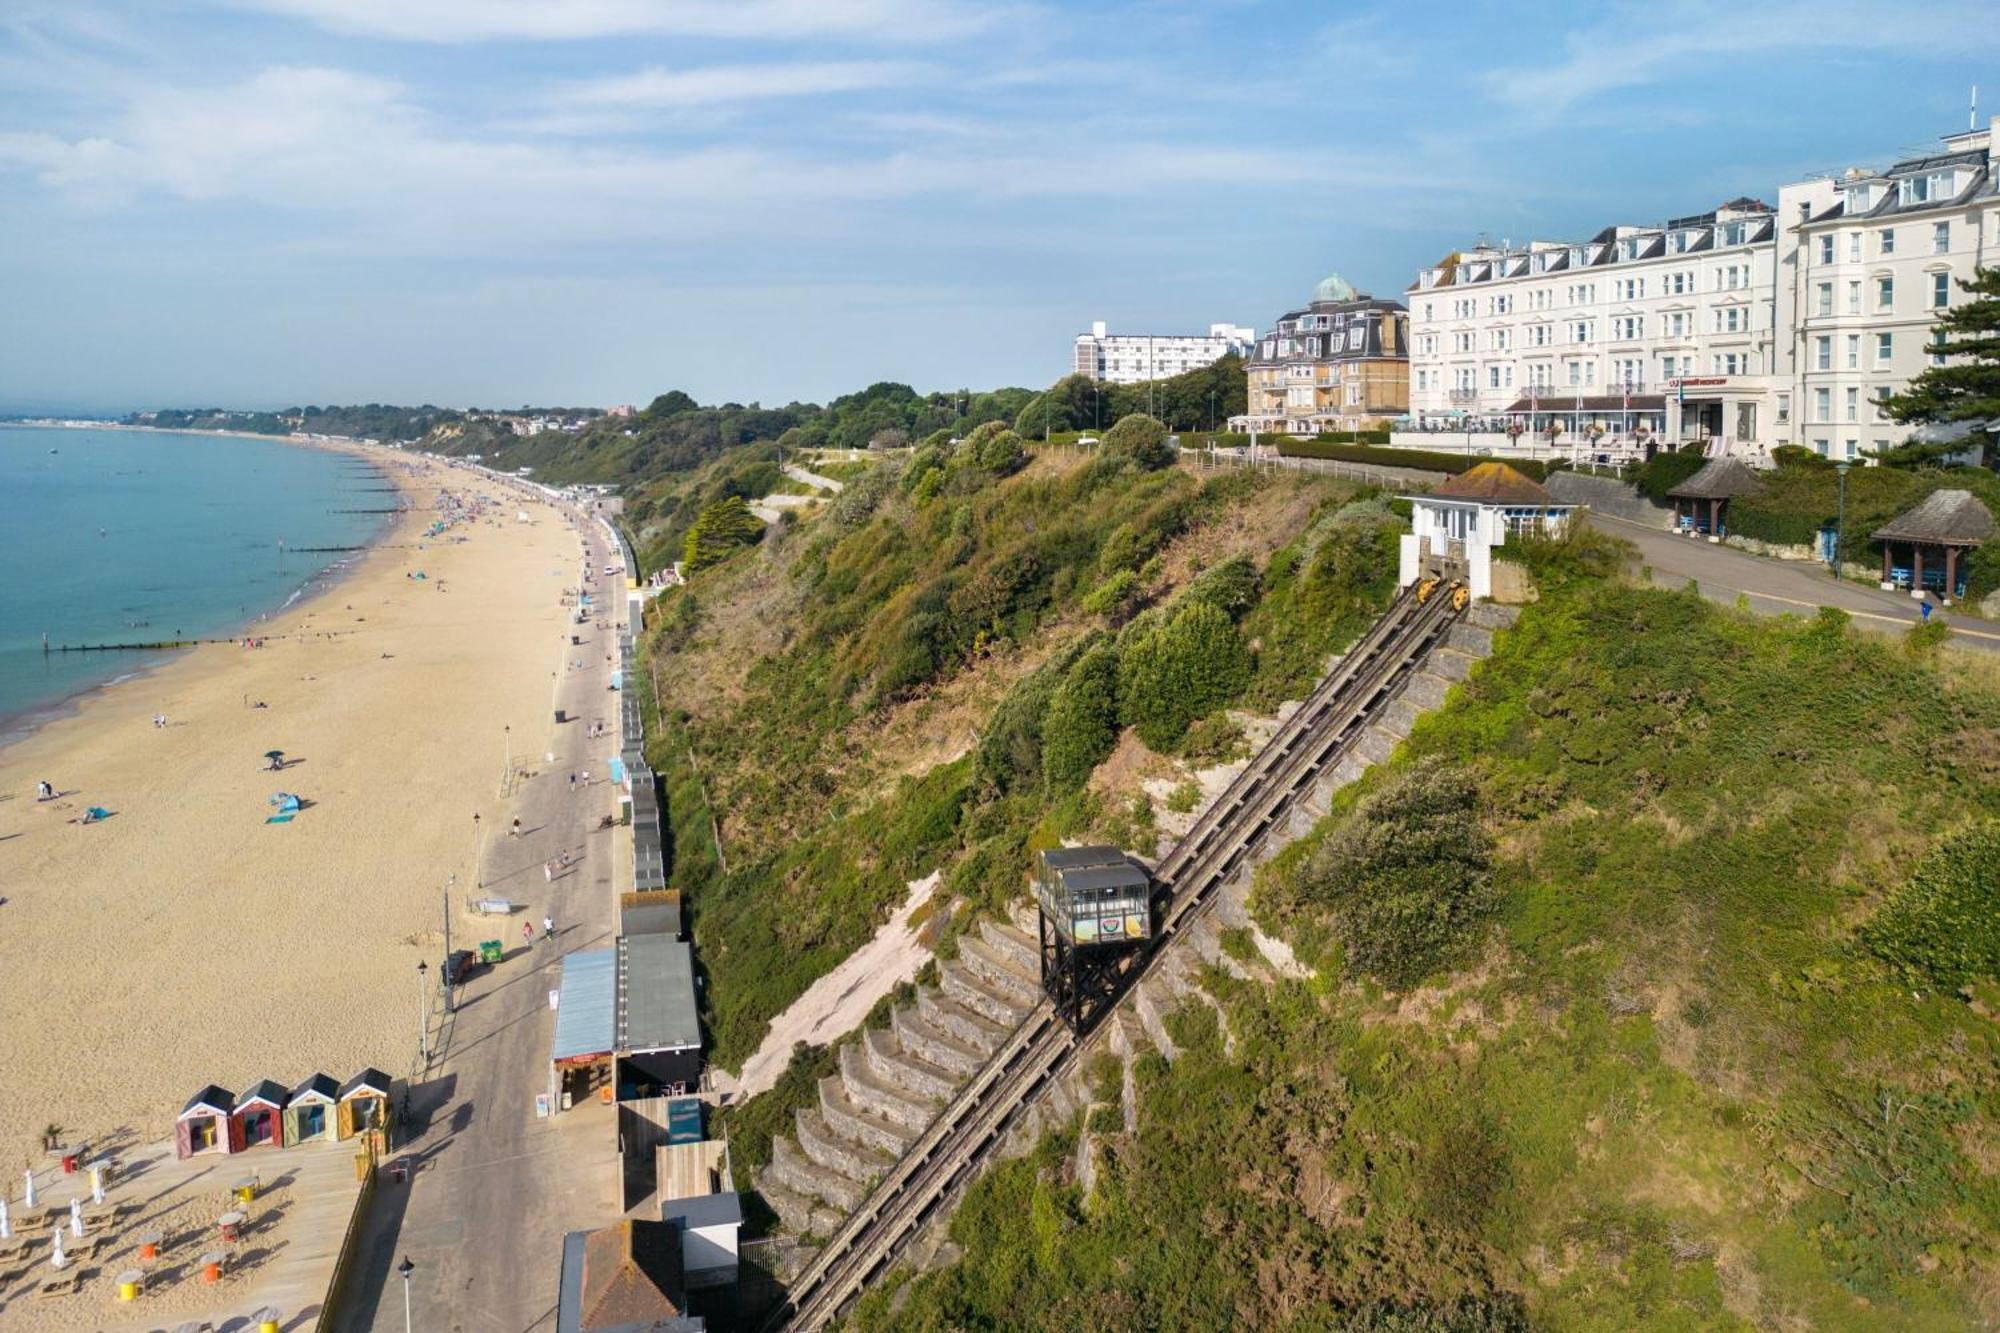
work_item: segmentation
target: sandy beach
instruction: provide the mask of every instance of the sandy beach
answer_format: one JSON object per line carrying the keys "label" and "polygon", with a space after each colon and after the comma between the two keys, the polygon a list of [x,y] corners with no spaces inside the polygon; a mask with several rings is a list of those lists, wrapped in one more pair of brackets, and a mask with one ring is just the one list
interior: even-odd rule
{"label": "sandy beach", "polygon": [[[495,837],[505,831],[504,754],[539,754],[553,726],[549,702],[566,640],[561,590],[577,578],[578,539],[552,508],[508,493],[492,517],[423,541],[440,490],[501,496],[501,484],[441,465],[370,450],[416,505],[345,580],[258,628],[264,647],[203,646],[151,673],[89,694],[76,710],[0,751],[0,1165],[37,1159],[42,1127],[55,1122],[72,1141],[131,1130],[143,1141],[165,1136],[186,1097],[208,1081],[235,1090],[266,1076],[290,1086],[318,1068],[340,1079],[369,1064],[401,1077],[415,1058],[419,959],[437,963],[447,881],[460,901],[470,894],[478,812]],[[290,824],[266,824],[277,791],[296,793],[307,804]],[[114,813],[96,825],[71,823],[93,805]],[[64,792],[55,802],[35,799],[42,779]],[[268,772],[265,751],[283,750],[288,767]]]}

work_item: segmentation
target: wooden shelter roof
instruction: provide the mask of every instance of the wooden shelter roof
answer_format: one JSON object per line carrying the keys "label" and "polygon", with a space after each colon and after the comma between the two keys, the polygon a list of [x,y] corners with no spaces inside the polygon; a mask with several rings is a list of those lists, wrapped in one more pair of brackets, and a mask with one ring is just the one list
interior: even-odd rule
{"label": "wooden shelter roof", "polygon": [[329,1076],[322,1072],[315,1072],[293,1089],[289,1099],[294,1103],[309,1099],[330,1102],[336,1101],[340,1091],[339,1085]]}
{"label": "wooden shelter roof", "polygon": [[273,1080],[263,1079],[247,1089],[238,1100],[235,1110],[242,1110],[254,1101],[261,1101],[277,1109],[282,1109],[289,1098],[285,1088]]}
{"label": "wooden shelter roof", "polygon": [[1561,507],[1562,503],[1541,485],[1503,462],[1492,461],[1482,463],[1433,487],[1430,494],[1433,498],[1450,499],[1488,504],[1522,506]]}
{"label": "wooden shelter roof", "polygon": [[681,1288],[683,1281],[681,1243],[677,1229],[667,1223],[629,1218],[586,1235],[580,1309],[583,1330],[605,1329],[654,1320],[674,1320],[683,1315]]}
{"label": "wooden shelter roof", "polygon": [[1726,499],[1759,491],[1763,488],[1763,481],[1752,469],[1737,459],[1725,457],[1711,460],[1668,492],[1669,498],[1708,499]]}
{"label": "wooden shelter roof", "polygon": [[1975,546],[1994,537],[1998,529],[1992,514],[1982,502],[1968,490],[1954,488],[1935,491],[1916,506],[1891,520],[1872,534],[1874,540],[1924,543],[1952,546]]}

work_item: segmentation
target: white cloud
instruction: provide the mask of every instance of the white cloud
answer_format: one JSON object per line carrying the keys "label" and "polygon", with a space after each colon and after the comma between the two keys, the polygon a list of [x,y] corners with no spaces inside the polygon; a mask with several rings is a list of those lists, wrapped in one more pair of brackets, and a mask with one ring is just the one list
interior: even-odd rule
{"label": "white cloud", "polygon": [[1786,0],[1750,7],[1713,0],[1651,0],[1643,5],[1619,5],[1609,17],[1567,35],[1560,60],[1488,71],[1480,80],[1490,95],[1535,121],[1549,121],[1588,101],[1617,91],[1685,77],[1712,88],[1727,72],[1753,78],[1757,59],[1841,50],[1935,55],[1941,52],[2000,48],[2000,24],[1994,24],[1990,0],[1895,7],[1893,11],[1863,0]]}
{"label": "white cloud", "polygon": [[926,77],[927,67],[912,62],[860,60],[721,65],[683,69],[649,68],[632,74],[571,83],[557,90],[552,100],[562,104],[638,108],[680,108],[861,91],[904,85]]}
{"label": "white cloud", "polygon": [[221,0],[237,7],[301,18],[333,31],[429,42],[467,42],[497,40],[567,40],[621,36],[657,35],[785,40],[812,38],[862,39],[900,43],[942,40],[979,31],[998,18],[997,9],[956,0]]}

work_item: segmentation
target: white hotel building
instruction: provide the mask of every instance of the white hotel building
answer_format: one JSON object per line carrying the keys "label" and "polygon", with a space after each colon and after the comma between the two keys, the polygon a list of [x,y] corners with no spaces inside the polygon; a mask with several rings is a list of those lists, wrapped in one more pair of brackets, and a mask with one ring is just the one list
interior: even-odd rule
{"label": "white hotel building", "polygon": [[1985,127],[1946,137],[1937,154],[1782,187],[1776,209],[1747,198],[1655,227],[1608,227],[1585,242],[1475,247],[1421,273],[1410,289],[1411,415],[1419,429],[1563,428],[1557,446],[1573,445],[1593,424],[1627,447],[1664,443],[1757,457],[1782,444],[1801,444],[1835,458],[1852,458],[1905,441],[1911,430],[1886,420],[1874,405],[1931,362],[1927,349],[1937,311],[1965,298],[1954,282],[2000,262],[2000,116]]}
{"label": "white hotel building", "polygon": [[1512,420],[1540,433],[1552,422],[1563,427],[1569,445],[1594,424],[1615,437],[1675,440],[1713,438],[1762,446],[1782,440],[1785,422],[1774,315],[1778,305],[1776,217],[1768,205],[1742,198],[1713,211],[1653,227],[1611,226],[1583,243],[1532,242],[1523,247],[1478,246],[1420,274],[1410,290],[1411,414],[1420,428],[1502,428]]}
{"label": "white hotel building", "polygon": [[1245,355],[1256,341],[1255,329],[1223,323],[1210,325],[1208,335],[1109,335],[1105,321],[1094,322],[1091,332],[1075,337],[1072,372],[1089,379],[1113,383],[1138,383],[1170,377],[1207,366],[1232,352]]}

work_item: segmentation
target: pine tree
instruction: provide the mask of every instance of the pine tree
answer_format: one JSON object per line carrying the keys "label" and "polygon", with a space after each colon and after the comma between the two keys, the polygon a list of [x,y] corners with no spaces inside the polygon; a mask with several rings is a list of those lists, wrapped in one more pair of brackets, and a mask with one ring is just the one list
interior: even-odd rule
{"label": "pine tree", "polygon": [[[1938,317],[1930,350],[1947,358],[1945,364],[1931,366],[1915,376],[1903,393],[1891,395],[1882,402],[1885,413],[1900,423],[1943,423],[2000,419],[2000,268],[1983,268],[1957,286],[1975,298],[1950,308]],[[1935,461],[1964,449],[1963,443],[1910,444],[1880,455],[1883,461],[1908,465]]]}

